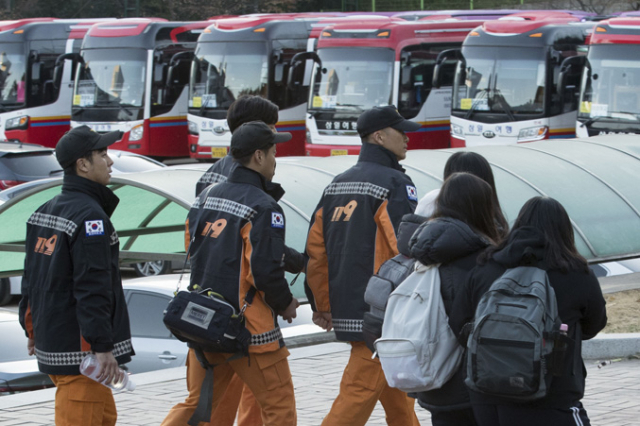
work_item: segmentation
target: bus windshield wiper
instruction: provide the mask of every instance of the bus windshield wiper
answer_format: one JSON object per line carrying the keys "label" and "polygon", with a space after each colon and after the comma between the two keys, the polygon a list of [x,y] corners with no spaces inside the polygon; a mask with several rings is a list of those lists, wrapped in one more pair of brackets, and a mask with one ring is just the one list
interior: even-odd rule
{"label": "bus windshield wiper", "polygon": [[[623,119],[627,119],[631,120],[632,119],[636,121],[640,122],[640,118],[638,116],[639,113],[635,112],[619,111],[613,111],[609,112],[609,117],[615,119],[621,118]],[[630,116],[628,117],[620,117],[616,114]]]}
{"label": "bus windshield wiper", "polygon": [[498,101],[498,102],[509,119],[511,122],[516,121],[516,120],[508,103],[502,94],[499,89],[495,88],[494,91],[494,96]]}
{"label": "bus windshield wiper", "polygon": [[480,92],[478,97],[473,97],[471,105],[464,117],[465,120],[469,120],[472,116],[476,110],[476,106],[480,104],[480,102],[477,102],[483,99],[488,98],[487,93],[488,95],[488,89],[480,89]]}
{"label": "bus windshield wiper", "polygon": [[340,108],[346,109],[348,108],[352,108],[356,109],[356,112],[363,112],[362,105],[353,104],[349,104],[337,103],[336,106],[336,110]]}
{"label": "bus windshield wiper", "polygon": [[203,102],[200,108],[198,116],[202,117],[205,109],[206,108],[209,106],[210,100],[212,98],[208,97],[207,97],[205,101],[206,102]]}
{"label": "bus windshield wiper", "polygon": [[611,118],[608,116],[593,116],[595,117],[591,117],[580,125],[580,129],[581,128],[588,126],[596,121],[597,121],[604,118]]}

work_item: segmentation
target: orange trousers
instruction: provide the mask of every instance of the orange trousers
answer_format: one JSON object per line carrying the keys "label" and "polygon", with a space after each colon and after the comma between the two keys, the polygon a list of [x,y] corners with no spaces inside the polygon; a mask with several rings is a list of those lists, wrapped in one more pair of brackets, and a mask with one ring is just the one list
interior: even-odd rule
{"label": "orange trousers", "polygon": [[[206,354],[208,361],[213,364],[219,364],[214,369],[214,383],[212,407],[212,412],[216,411],[218,406],[222,403],[223,397],[235,373],[255,397],[261,409],[262,424],[266,426],[295,426],[297,422],[293,384],[287,358],[289,352],[285,347],[273,352],[258,354],[251,353],[249,358],[242,358],[222,364],[231,354],[211,353]],[[189,350],[187,361],[187,386],[189,394],[185,401],[174,406],[162,423],[162,426],[185,426],[196,408],[200,394],[202,382],[202,369],[193,350]],[[218,425],[217,419],[211,419],[213,425]]]}
{"label": "orange trousers", "polygon": [[[237,426],[262,426],[262,421],[261,408],[250,389],[244,383],[237,374],[234,374],[217,408],[212,413],[210,422],[205,424],[208,426],[234,426],[237,414],[238,419]],[[201,368],[202,377],[200,381],[204,378],[206,370]],[[193,364],[190,368],[196,371],[196,367]]]}
{"label": "orange trousers", "polygon": [[364,342],[351,342],[352,347],[349,361],[344,371],[340,386],[340,392],[333,404],[329,413],[322,422],[322,426],[365,426],[379,399],[385,411],[386,423],[391,426],[420,426],[414,409],[415,399],[408,397],[406,393],[388,386],[379,359],[372,359],[372,353],[366,346]]}
{"label": "orange trousers", "polygon": [[49,375],[56,387],[55,404],[55,426],[112,426],[116,425],[117,415],[116,406],[111,389],[83,375]]}

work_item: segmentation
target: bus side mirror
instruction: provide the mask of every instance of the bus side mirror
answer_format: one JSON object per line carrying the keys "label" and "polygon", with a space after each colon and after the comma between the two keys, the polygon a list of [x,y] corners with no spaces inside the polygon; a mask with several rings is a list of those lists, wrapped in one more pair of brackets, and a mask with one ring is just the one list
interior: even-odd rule
{"label": "bus side mirror", "polygon": [[282,63],[276,63],[274,67],[274,82],[279,85],[283,84],[284,73],[284,69],[285,65]]}
{"label": "bus side mirror", "polygon": [[190,51],[185,51],[174,54],[169,62],[167,74],[167,86],[170,87],[174,85],[173,78],[177,68],[186,61],[191,62],[194,56],[194,53]]}
{"label": "bus side mirror", "polygon": [[559,99],[563,99],[566,85],[568,80],[569,76],[574,75],[577,73],[581,73],[584,66],[586,62],[586,56],[573,56],[565,58],[560,66],[558,77],[557,85],[556,89]]}
{"label": "bus side mirror", "polygon": [[287,88],[290,90],[295,90],[303,85],[306,61],[311,60],[319,64],[320,68],[322,67],[322,62],[316,52],[301,52],[295,55],[294,55],[290,62],[290,68],[287,81]]}
{"label": "bus side mirror", "polygon": [[167,65],[162,63],[156,63],[154,67],[153,79],[153,83],[160,84],[164,81],[164,77],[167,70]]}
{"label": "bus side mirror", "polygon": [[41,72],[42,64],[41,62],[33,62],[31,66],[31,78],[32,82],[36,84],[40,82],[40,76]]}
{"label": "bus side mirror", "polygon": [[71,74],[71,81],[75,81],[75,75],[78,62],[79,63],[84,64],[84,60],[82,56],[78,53],[67,53],[58,56],[55,63],[53,73],[53,84],[55,89],[59,88],[61,84],[65,61],[70,60],[72,61]]}
{"label": "bus side mirror", "polygon": [[461,53],[461,49],[450,49],[440,52],[438,55],[435,62],[432,79],[432,88],[440,88],[442,85],[443,76],[442,69],[445,62],[449,60],[453,60],[464,61],[464,58]]}

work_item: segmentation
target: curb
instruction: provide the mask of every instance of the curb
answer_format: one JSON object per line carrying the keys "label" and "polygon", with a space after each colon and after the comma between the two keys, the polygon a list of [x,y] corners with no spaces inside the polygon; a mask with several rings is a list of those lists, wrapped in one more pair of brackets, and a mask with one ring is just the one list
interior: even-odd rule
{"label": "curb", "polygon": [[591,340],[583,341],[582,348],[582,355],[584,359],[593,360],[602,360],[620,358],[627,358],[640,353],[640,333],[625,333],[605,334],[601,333]]}
{"label": "curb", "polygon": [[[608,334],[600,333],[595,338],[582,342],[582,357],[586,360],[602,360],[631,357],[640,353],[640,333],[618,333]],[[317,345],[334,342],[338,342],[333,331],[329,332],[321,332],[285,338],[286,346],[291,349]]]}

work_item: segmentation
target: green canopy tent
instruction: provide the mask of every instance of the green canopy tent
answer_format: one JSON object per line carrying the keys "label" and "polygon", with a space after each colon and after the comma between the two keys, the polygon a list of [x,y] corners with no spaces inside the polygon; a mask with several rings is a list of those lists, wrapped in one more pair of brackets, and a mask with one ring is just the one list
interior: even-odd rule
{"label": "green canopy tent", "polygon": [[[494,170],[499,198],[508,221],[513,222],[525,200],[537,195],[547,195],[558,199],[568,211],[573,223],[578,250],[591,262],[640,257],[640,192],[636,189],[640,176],[640,140],[635,136],[616,136],[589,139],[555,140],[511,146],[486,146],[471,149],[486,157]],[[112,218],[120,238],[122,262],[184,259],[184,223],[187,212],[194,200],[194,185],[208,165],[186,165],[153,171],[114,176],[110,185],[121,201]],[[356,156],[341,156],[327,158],[305,157],[279,158],[274,180],[282,184],[287,193],[281,202],[287,219],[287,245],[303,251],[309,220],[325,186],[337,175],[355,163]],[[23,267],[26,220],[35,209],[60,191],[61,179],[54,179],[31,189],[0,206],[0,276],[20,275]],[[455,149],[410,151],[402,163],[416,185],[419,197],[441,186],[444,164]],[[304,297],[301,279],[293,287],[295,296]]]}

